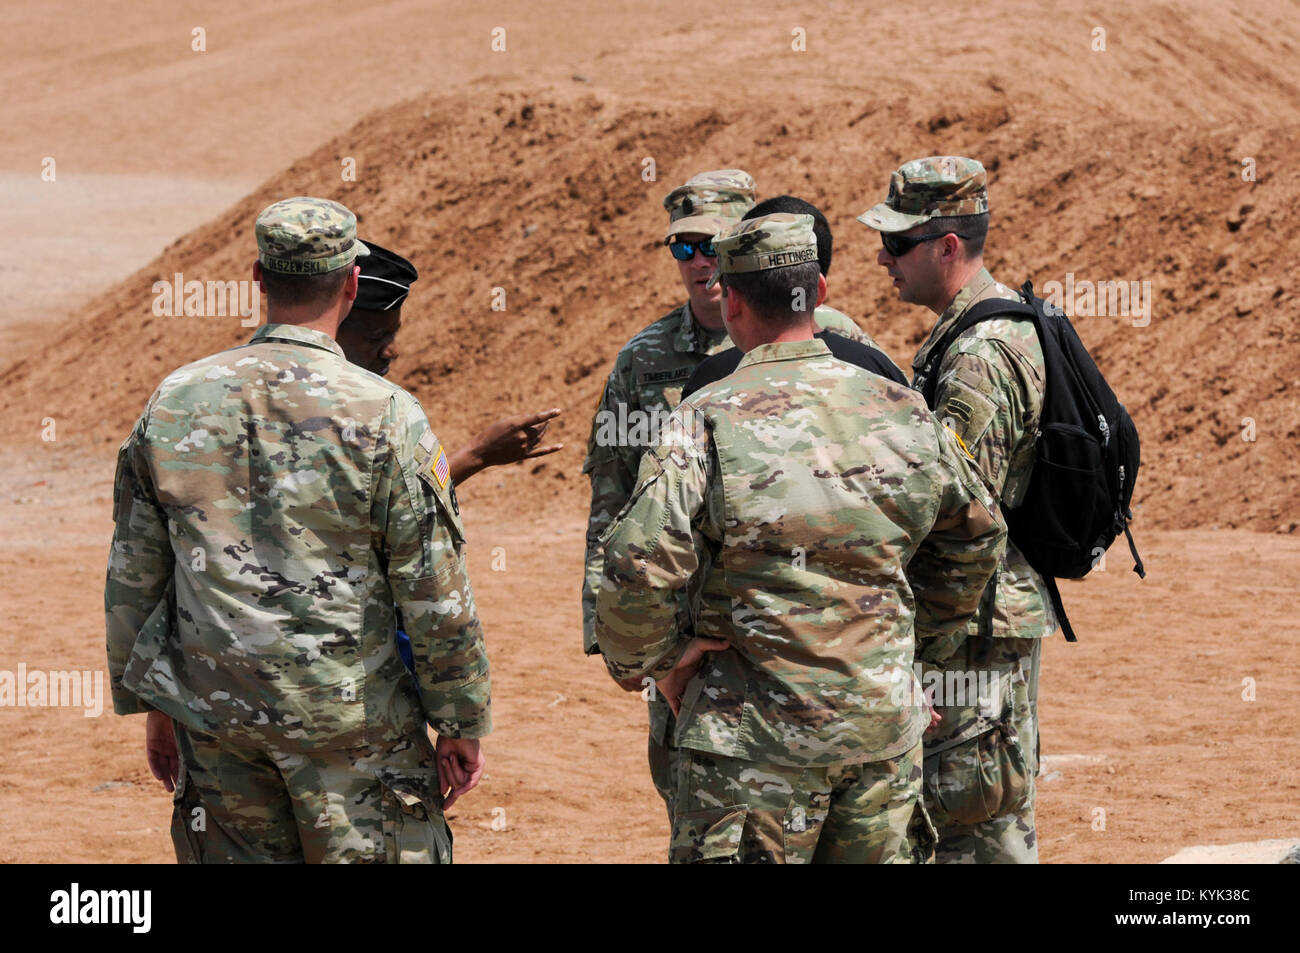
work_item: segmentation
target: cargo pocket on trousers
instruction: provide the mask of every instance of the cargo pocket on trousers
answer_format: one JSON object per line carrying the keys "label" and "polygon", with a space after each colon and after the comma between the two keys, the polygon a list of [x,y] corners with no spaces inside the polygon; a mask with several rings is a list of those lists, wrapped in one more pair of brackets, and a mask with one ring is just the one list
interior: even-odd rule
{"label": "cargo pocket on trousers", "polygon": [[913,864],[934,864],[936,850],[938,834],[925,803],[925,797],[917,799],[912,819],[908,829],[908,842]]}
{"label": "cargo pocket on trousers", "polygon": [[987,731],[956,746],[925,755],[923,770],[926,802],[937,827],[979,824],[1015,810],[1027,797],[1030,783],[1023,750],[1018,736],[1006,725],[999,723]]}
{"label": "cargo pocket on trousers", "polygon": [[676,864],[703,863],[739,863],[739,855],[748,809],[743,805],[681,813],[674,817],[669,862]]}
{"label": "cargo pocket on trousers", "polygon": [[383,833],[386,862],[394,864],[452,864],[452,835],[443,813],[433,797],[420,791],[418,785],[401,781],[381,781],[382,793]]}
{"label": "cargo pocket on trousers", "polygon": [[203,853],[200,832],[194,828],[196,823],[206,830],[206,819],[203,815],[204,811],[199,802],[198,792],[187,771],[182,770],[176,782],[176,788],[173,795],[173,812],[171,824],[171,835],[178,864],[203,864]]}

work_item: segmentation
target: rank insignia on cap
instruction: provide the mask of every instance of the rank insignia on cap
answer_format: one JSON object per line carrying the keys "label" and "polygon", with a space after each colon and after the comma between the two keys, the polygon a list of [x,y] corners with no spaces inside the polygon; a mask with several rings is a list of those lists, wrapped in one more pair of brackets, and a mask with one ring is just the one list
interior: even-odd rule
{"label": "rank insignia on cap", "polygon": [[450,470],[447,458],[440,443],[439,444],[429,467],[429,471],[437,481],[440,488],[445,488],[450,477]]}

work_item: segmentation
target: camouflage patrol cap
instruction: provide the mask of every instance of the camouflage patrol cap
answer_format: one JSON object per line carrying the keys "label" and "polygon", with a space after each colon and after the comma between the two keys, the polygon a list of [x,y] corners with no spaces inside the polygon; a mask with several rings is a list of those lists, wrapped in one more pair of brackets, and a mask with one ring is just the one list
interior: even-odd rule
{"label": "camouflage patrol cap", "polygon": [[755,182],[748,173],[738,169],[724,169],[699,173],[668,194],[662,203],[670,215],[670,225],[664,241],[668,243],[675,235],[694,233],[714,235],[739,218],[753,206],[755,201]]}
{"label": "camouflage patrol cap", "polygon": [[903,165],[891,175],[889,192],[885,201],[859,216],[857,221],[883,232],[900,232],[935,218],[983,214],[988,211],[986,172],[981,163],[973,159],[959,156],[937,156],[911,160]]}
{"label": "camouflage patrol cap", "polygon": [[775,213],[735,223],[714,239],[714,247],[717,253],[718,268],[707,287],[714,287],[722,273],[732,274],[751,272],[787,267],[811,262],[817,264],[817,249],[813,217],[806,214]]}
{"label": "camouflage patrol cap", "polygon": [[256,221],[255,229],[260,261],[264,270],[280,274],[299,275],[324,274],[351,264],[357,256],[369,254],[368,248],[356,238],[356,219],[354,214],[341,204],[328,199],[300,196],[275,202],[262,211]]}

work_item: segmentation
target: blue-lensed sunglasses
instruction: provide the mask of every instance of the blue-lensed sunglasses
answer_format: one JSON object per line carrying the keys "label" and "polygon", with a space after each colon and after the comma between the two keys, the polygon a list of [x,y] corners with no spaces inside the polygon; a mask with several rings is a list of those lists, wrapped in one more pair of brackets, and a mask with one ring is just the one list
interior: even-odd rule
{"label": "blue-lensed sunglasses", "polygon": [[676,261],[687,262],[693,260],[697,248],[703,256],[710,258],[716,257],[716,251],[713,244],[713,237],[697,242],[675,241],[669,243],[669,250]]}

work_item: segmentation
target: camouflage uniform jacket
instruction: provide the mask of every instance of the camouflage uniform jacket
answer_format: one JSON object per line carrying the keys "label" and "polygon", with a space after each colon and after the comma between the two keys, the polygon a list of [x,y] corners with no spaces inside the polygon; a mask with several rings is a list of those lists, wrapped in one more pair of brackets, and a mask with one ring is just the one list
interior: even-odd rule
{"label": "camouflage uniform jacket", "polygon": [[[416,711],[440,734],[473,739],[490,731],[488,662],[465,568],[462,528],[443,453],[417,401],[401,388],[348,362],[337,344],[324,332],[274,323],[260,328],[248,344],[184,366],[163,380],[119,452],[114,496],[115,526],[105,588],[107,647],[114,706],[121,715],[156,707],[193,730],[290,751],[355,747]],[[393,605],[400,607],[417,661],[413,681],[397,656]]]}
{"label": "camouflage uniform jacket", "polygon": [[695,634],[730,641],[732,649],[712,654],[683,697],[676,742],[684,747],[770,764],[827,765],[889,759],[918,743],[929,719],[913,675],[913,636],[942,636],[966,625],[996,565],[1006,536],[997,506],[974,467],[913,391],[834,358],[821,340],[765,344],[748,353],[735,373],[682,402],[658,447],[643,457],[635,496],[609,532],[596,625],[601,648],[615,677],[663,676],[680,657],[679,594],[703,572]]}
{"label": "camouflage uniform jacket", "polygon": [[[631,497],[642,453],[658,441],[648,426],[638,432],[637,423],[653,416],[657,429],[665,422],[680,400],[682,388],[697,366],[708,357],[733,346],[724,330],[707,330],[694,319],[688,302],[672,311],[633,337],[619,352],[595,414],[583,471],[591,476],[592,495],[586,542],[584,583],[582,592],[584,652],[591,655],[599,651],[595,636],[595,604],[603,567],[603,553],[599,539]],[[832,308],[819,307],[814,314],[820,325],[872,346],[872,342],[851,319]],[[649,702],[651,736],[657,744],[665,743],[670,712],[663,700],[654,695]],[[689,629],[688,597],[684,595],[681,607],[683,632]]]}
{"label": "camouflage uniform jacket", "polygon": [[[693,318],[689,304],[681,305],[637,334],[619,351],[594,416],[583,472],[590,475],[592,494],[586,545],[585,575],[582,596],[585,653],[592,654],[598,651],[594,633],[595,598],[604,564],[599,538],[631,497],[642,453],[657,442],[653,431],[660,429],[679,402],[682,388],[697,366],[708,357],[733,346],[725,331],[706,329]],[[878,347],[849,317],[828,307],[818,307],[814,316],[821,326],[873,347]],[[638,421],[648,421],[639,430]],[[648,423],[653,414],[654,427]]]}
{"label": "camouflage uniform jacket", "polygon": [[[985,480],[1007,509],[1022,502],[1031,474],[1045,388],[1044,356],[1032,321],[1000,318],[976,324],[956,340],[940,364],[935,414],[959,435],[976,462]],[[966,634],[1019,638],[1042,638],[1054,632],[1056,623],[1044,582],[1010,541],[993,582]],[[982,269],[954,297],[914,359],[913,367],[918,373],[928,361],[931,350],[971,305],[992,298],[1019,299],[1016,293]],[[924,647],[925,657],[939,662],[955,651],[964,635],[948,642]],[[919,375],[912,382],[918,389],[924,384]]]}

